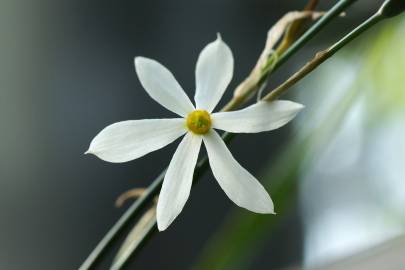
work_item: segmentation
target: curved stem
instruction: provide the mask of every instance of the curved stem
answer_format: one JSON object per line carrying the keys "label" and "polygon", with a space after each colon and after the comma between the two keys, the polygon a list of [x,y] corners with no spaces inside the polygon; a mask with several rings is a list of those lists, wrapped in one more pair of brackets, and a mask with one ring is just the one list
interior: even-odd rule
{"label": "curved stem", "polygon": [[[118,236],[121,231],[125,230],[140,213],[153,199],[158,193],[161,187],[166,172],[166,168],[160,174],[145,191],[125,212],[121,217],[108,232],[99,243],[85,261],[80,267],[79,270],[94,269],[100,262],[101,258],[105,253],[107,249]],[[204,172],[208,166],[208,159],[206,156],[200,160],[195,168],[193,186]],[[156,224],[149,228],[137,249],[141,248],[146,240],[149,239],[152,232],[156,231],[157,227]],[[234,134],[225,132],[222,137],[225,142],[227,143],[233,138]]]}
{"label": "curved stem", "polygon": [[[130,206],[122,216],[114,225],[103,238],[80,267],[79,270],[83,270],[94,269],[100,262],[101,258],[123,230],[127,229],[134,219],[144,210],[147,205],[158,193],[162,184],[164,176],[166,170],[164,170],[152,183],[141,197]],[[337,4],[332,7],[321,19],[308,30],[304,34],[301,38],[296,41],[280,58],[275,66],[273,71],[283,64],[285,62],[327,24],[335,17],[356,0],[340,0]],[[197,180],[208,165],[208,160],[206,156],[200,161],[196,167],[194,176]],[[236,108],[242,104],[242,102],[238,100],[231,100],[222,110],[231,110]],[[149,238],[155,230],[156,226],[152,226],[146,234],[144,239],[139,247],[140,247],[144,244],[145,240]],[[224,140],[229,142],[234,136],[228,133],[224,133],[223,138]]]}
{"label": "curved stem", "polygon": [[[371,17],[356,28],[339,41],[337,42],[328,49],[322,52],[318,53],[314,60],[305,65],[301,71],[294,75],[288,80],[266,96],[262,100],[268,101],[272,101],[276,99],[288,89],[292,85],[307,74],[313,70],[327,59],[336,53],[336,52],[347,44],[356,37],[375,24],[384,18],[378,13],[377,13]],[[207,166],[208,160],[206,156],[200,162],[196,168],[194,179],[194,184],[198,181],[199,177],[204,171],[203,167]],[[152,227],[145,233],[146,237],[141,242],[140,247],[144,245],[147,240],[153,233],[157,231],[155,222],[155,226]],[[222,138],[228,143],[236,134],[224,133]]]}
{"label": "curved stem", "polygon": [[136,218],[138,213],[139,213],[139,209],[143,209],[150,201],[150,198],[153,198],[158,193],[161,182],[163,180],[166,170],[164,170],[152,183],[146,190],[143,195],[132,204],[125,212],[121,217],[108,232],[99,243],[91,253],[86,260],[81,266],[79,270],[91,269],[95,267],[104,253],[106,252],[106,248],[116,239],[121,231]]}
{"label": "curved stem", "polygon": [[[343,38],[334,44],[326,50],[316,54],[315,58],[304,66],[300,71],[295,74],[277,88],[262,99],[266,101],[272,101],[276,99],[285,92],[289,88],[299,80],[312,71],[327,59],[332,56],[340,49],[362,33],[378,22],[383,18],[380,13],[376,13],[371,17],[364,22],[353,30]],[[208,159],[205,157],[200,162],[196,169],[194,177],[194,185],[198,180],[200,174],[203,173],[202,167],[207,164]],[[224,133],[222,138],[228,143],[236,134]],[[155,227],[150,229],[147,233],[151,233],[156,229],[156,225]]]}
{"label": "curved stem", "polygon": [[327,49],[323,51],[317,53],[314,58],[310,61],[283,83],[264,97],[263,100],[267,101],[271,101],[277,98],[283,94],[292,86],[311,72],[321,64],[336,53],[339,50],[355,38],[375,24],[384,18],[379,11],[372,16],[345,36],[340,40]]}
{"label": "curved stem", "polygon": [[277,68],[283,64],[296,52],[300,49],[311,39],[322,29],[324,25],[328,24],[331,20],[340,15],[349,5],[353,4],[356,0],[344,0],[340,1],[335,5],[323,16],[307,31],[291,46],[290,46],[280,58],[274,67]]}
{"label": "curved stem", "polygon": [[[297,40],[281,54],[281,56],[275,64],[271,71],[267,73],[263,73],[259,83],[256,87],[256,89],[252,89],[253,92],[258,88],[258,92],[263,93],[267,85],[267,83],[272,73],[276,70],[283,64],[293,55],[300,49],[310,40],[325,26],[333,19],[341,14],[346,8],[358,0],[342,0],[337,3]],[[231,99],[225,106],[225,110],[231,110],[235,106],[239,106],[246,101],[244,96],[240,97],[236,96]],[[253,93],[250,93],[251,96]]]}

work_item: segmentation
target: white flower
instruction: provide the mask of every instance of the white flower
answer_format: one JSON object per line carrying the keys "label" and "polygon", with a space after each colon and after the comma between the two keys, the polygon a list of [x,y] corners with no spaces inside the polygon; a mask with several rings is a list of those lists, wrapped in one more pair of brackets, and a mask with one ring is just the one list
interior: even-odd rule
{"label": "white flower", "polygon": [[185,134],[173,156],[166,173],[160,194],[157,207],[157,218],[159,231],[165,230],[181,212],[189,196],[195,167],[202,142],[204,142],[213,174],[221,187],[230,199],[239,206],[257,213],[275,213],[272,200],[262,185],[246,170],[235,160],[219,135],[214,129],[218,129],[234,133],[254,133],[276,129],[288,123],[304,106],[290,101],[260,102],[238,111],[212,113],[222,96],[232,77],[234,63],[231,51],[218,35],[217,40],[207,45],[200,54],[196,66],[196,85],[195,98],[196,108],[192,103],[170,71],[156,61],[142,57],[135,57],[135,66],[140,82],[151,97],[167,109],[181,116],[182,118],[133,120],[118,122],[106,127],[92,140],[89,149],[86,153],[91,153],[108,162],[125,162],[138,158],[163,147]]}

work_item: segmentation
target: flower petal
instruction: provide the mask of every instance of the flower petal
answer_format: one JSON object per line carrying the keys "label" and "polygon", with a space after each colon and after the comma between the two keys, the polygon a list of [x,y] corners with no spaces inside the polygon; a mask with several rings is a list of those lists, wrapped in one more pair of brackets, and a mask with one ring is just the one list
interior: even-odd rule
{"label": "flower petal", "polygon": [[202,136],[195,135],[191,133],[187,133],[179,145],[173,157],[167,170],[158,201],[157,210],[157,217],[158,229],[161,231],[165,230],[179,214],[182,210],[189,196],[192,183],[194,170],[197,160],[202,140]]}
{"label": "flower petal", "polygon": [[135,57],[135,66],[137,74],[142,85],[149,95],[156,101],[169,110],[179,115],[184,117],[194,110],[194,107],[190,100],[171,72],[158,62],[154,60],[142,57]]}
{"label": "flower petal", "polygon": [[174,141],[186,132],[185,123],[185,119],[157,119],[131,120],[119,122],[110,125],[105,128],[93,139],[87,152],[93,154],[106,161],[111,162],[126,162],[140,157],[151,152],[159,149]]}
{"label": "flower petal", "polygon": [[221,39],[219,34],[218,38],[213,42],[207,45],[201,52],[198,59],[196,67],[196,87],[195,100],[197,108],[206,110],[211,113],[212,111],[218,103],[232,78],[234,62],[231,50],[229,48]]}
{"label": "flower petal", "polygon": [[212,130],[203,137],[204,142],[207,150],[210,166],[215,177],[221,187],[232,201],[239,206],[258,213],[274,213],[274,208],[273,203],[269,195],[262,185],[246,170],[235,160],[223,141],[216,131]]}
{"label": "flower petal", "polygon": [[289,101],[280,100],[271,102],[261,101],[244,109],[230,112],[222,112],[214,113],[211,115],[213,123],[213,127],[219,129],[235,133],[254,133],[276,129],[286,124],[296,116],[298,112],[305,107],[301,104]]}

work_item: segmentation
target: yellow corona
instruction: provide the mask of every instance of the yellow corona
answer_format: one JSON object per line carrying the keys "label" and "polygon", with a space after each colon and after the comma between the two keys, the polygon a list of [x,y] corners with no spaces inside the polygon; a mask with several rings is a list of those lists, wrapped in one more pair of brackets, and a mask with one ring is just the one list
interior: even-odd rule
{"label": "yellow corona", "polygon": [[211,119],[210,115],[207,111],[203,110],[196,110],[188,114],[186,121],[187,128],[191,131],[196,134],[205,134],[208,132],[211,127],[212,122]]}

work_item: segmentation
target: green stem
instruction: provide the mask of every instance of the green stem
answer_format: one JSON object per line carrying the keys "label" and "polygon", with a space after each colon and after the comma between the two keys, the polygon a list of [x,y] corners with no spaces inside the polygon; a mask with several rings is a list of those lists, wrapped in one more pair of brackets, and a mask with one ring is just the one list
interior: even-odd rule
{"label": "green stem", "polygon": [[327,24],[333,19],[341,14],[349,5],[353,4],[356,0],[344,0],[340,1],[335,5],[323,16],[307,31],[293,44],[292,44],[278,60],[275,66],[276,69],[283,64],[295,53],[300,49],[311,39]]}
{"label": "green stem", "polygon": [[267,101],[271,101],[277,98],[283,94],[292,86],[303,78],[325,61],[346,45],[351,41],[357,37],[362,33],[374,25],[378,22],[385,18],[380,11],[372,16],[357,27],[345,36],[340,40],[327,49],[323,51],[317,53],[314,58],[310,61],[283,83],[264,97],[263,100]]}
{"label": "green stem", "polygon": [[165,174],[166,170],[164,170],[152,183],[146,190],[144,194],[129,207],[126,211],[121,217],[108,232],[99,243],[79,269],[80,270],[94,269],[95,268],[106,251],[107,247],[109,247],[114,240],[118,237],[120,232],[130,224],[137,217],[139,213],[139,209],[144,209],[149,203],[151,198],[157,195],[158,191]]}
{"label": "green stem", "polygon": [[[351,41],[373,25],[385,17],[378,12],[367,20],[357,27],[343,38],[333,45],[328,49],[326,51],[322,52],[315,57],[314,61],[312,61],[308,64],[304,66],[303,71],[305,72],[300,72],[296,80],[294,79],[294,83],[303,77],[322,63],[327,59],[333,55]],[[280,95],[284,93],[289,87],[283,87],[283,85],[289,85],[290,78],[279,87],[275,90],[279,89],[283,91],[273,91],[265,97],[264,96],[263,100],[270,101],[277,99]],[[206,167],[208,159],[205,157],[199,164],[196,169],[194,179],[194,185],[198,179],[200,174],[205,171],[201,167]],[[232,135],[228,133],[224,133],[223,139],[229,141],[235,136],[229,136]],[[154,232],[156,232],[156,225],[155,227],[150,228],[146,234],[148,236]],[[145,241],[143,239],[140,244],[143,245]]]}
{"label": "green stem", "polygon": [[[121,232],[126,229],[145,208],[152,199],[157,195],[163,181],[165,172],[165,169],[152,183],[141,197],[135,202],[132,205],[114,225],[103,238],[78,270],[83,270],[94,269],[100,263],[101,259],[108,249],[118,237]],[[347,7],[357,0],[340,0],[337,4],[332,7],[321,19],[308,30],[304,34],[301,38],[296,41],[280,58],[274,69],[275,70],[312,38],[328,23],[335,17],[339,15]],[[195,172],[195,179],[204,171],[208,164],[206,156],[196,167]],[[222,137],[226,140],[230,140],[233,136],[227,133]],[[153,226],[146,235],[149,236],[153,233],[156,226]],[[145,237],[146,239],[150,237]]]}
{"label": "green stem", "polygon": [[[326,60],[332,56],[338,51],[355,38],[375,24],[384,18],[380,12],[378,12],[372,16],[360,25],[353,30],[343,38],[334,44],[326,50],[316,54],[315,58],[308,63],[299,71],[292,76],[285,82],[278,87],[263,98],[263,100],[268,101],[272,101],[276,99],[286,91],[294,84],[304,77],[313,70]],[[195,172],[193,185],[198,181],[199,177],[203,172],[202,167],[207,167],[207,157],[204,157],[197,166]],[[228,133],[224,133],[223,139],[229,141],[235,136],[229,136],[232,135]],[[156,230],[156,226],[155,226],[149,230],[147,234],[148,235]],[[163,182],[161,181],[164,180],[159,178],[159,182]]]}
{"label": "green stem", "polygon": [[342,0],[336,4],[324,15],[309,29],[288,48],[281,56],[275,64],[273,68],[271,73],[267,73],[262,79],[258,92],[263,93],[267,85],[267,81],[269,80],[271,74],[276,70],[283,64],[293,55],[300,49],[310,40],[326,25],[333,19],[341,14],[346,8],[358,0]]}
{"label": "green stem", "polygon": [[299,38],[289,47],[282,53],[277,50],[281,48],[277,48],[276,52],[281,54],[280,58],[274,64],[268,63],[271,69],[268,68],[264,70],[257,84],[244,95],[238,96],[234,96],[224,107],[221,111],[226,111],[233,110],[246,102],[257,90],[257,93],[263,93],[266,87],[270,77],[273,72],[275,71],[310,40],[321,30],[333,19],[341,14],[346,8],[358,0],[342,0],[337,3],[325,14],[310,28]]}
{"label": "green stem", "polygon": [[[146,190],[143,195],[134,202],[108,232],[99,243],[86,260],[80,267],[79,270],[95,269],[100,262],[102,257],[110,246],[112,245],[113,241],[117,239],[121,231],[125,230],[135,219],[149,204],[158,193],[162,184],[166,170],[165,168]],[[208,165],[208,159],[206,156],[198,162],[194,172],[194,181],[194,185],[206,169]],[[145,236],[135,251],[138,251],[157,229],[156,223],[155,225],[151,227],[145,232]],[[225,132],[222,137],[225,142],[228,142],[232,139],[233,135]]]}
{"label": "green stem", "polygon": [[[340,40],[327,49],[316,56],[314,60],[314,64],[310,65],[310,67],[307,71],[303,66],[304,71],[296,82],[313,70],[327,59],[334,55],[338,51],[365,31],[383,19],[388,17],[384,13],[384,8],[393,0],[386,0],[383,4],[379,11],[372,16],[357,27]],[[297,40],[296,45],[291,47],[290,55],[282,56],[285,60],[284,61],[300,48],[320,30],[320,27],[316,30],[312,30],[308,30],[309,34],[303,35],[301,39]],[[196,184],[198,180],[208,166],[208,158],[204,157],[198,164],[195,171],[193,184]],[[157,231],[156,220],[154,225],[146,231],[145,235],[136,251],[139,251],[140,249],[153,234],[153,233]],[[336,16],[346,7],[355,1],[349,0],[339,4],[331,9],[331,13]],[[276,99],[288,89],[286,87],[284,91],[276,92],[273,91],[262,100],[271,101]],[[235,134],[232,134],[225,132],[222,137],[227,144],[234,138]],[[327,24],[333,17],[327,17],[329,13],[324,16],[327,18],[322,21],[318,21],[318,25]],[[281,65],[279,60],[277,65]],[[284,83],[279,87],[276,89],[280,88]],[[286,54],[290,52],[287,51]]]}

